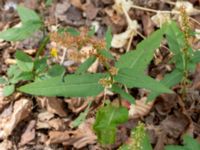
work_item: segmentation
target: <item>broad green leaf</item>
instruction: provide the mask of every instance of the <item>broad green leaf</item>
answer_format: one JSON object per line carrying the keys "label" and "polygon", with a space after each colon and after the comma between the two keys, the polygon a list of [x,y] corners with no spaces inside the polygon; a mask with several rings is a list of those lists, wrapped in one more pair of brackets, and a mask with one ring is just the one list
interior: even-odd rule
{"label": "broad green leaf", "polygon": [[177,55],[181,53],[181,50],[184,46],[184,38],[183,31],[182,33],[177,24],[177,23],[172,21],[171,23],[167,24],[166,33],[165,32],[166,36],[166,40],[167,39],[170,50],[175,54],[173,55]]}
{"label": "broad green leaf", "polygon": [[130,94],[126,92],[117,85],[115,84],[113,84],[111,90],[116,93],[120,94],[122,98],[125,98],[123,99],[128,100],[131,104],[135,103],[135,101],[134,97],[130,95]]}
{"label": "broad green leaf", "polygon": [[22,72],[17,65],[11,65],[8,69],[7,74],[9,79],[14,78],[16,76],[17,76]]}
{"label": "broad green leaf", "polygon": [[184,144],[183,146],[175,145],[167,145],[165,148],[165,150],[200,150],[200,143],[196,140],[195,139],[188,135],[184,135],[183,140],[184,141],[183,144]]}
{"label": "broad green leaf", "polygon": [[109,50],[100,50],[99,53],[105,57],[109,59],[114,59],[114,58],[110,52]]}
{"label": "broad green leaf", "polygon": [[41,21],[41,20],[37,13],[34,11],[28,8],[22,6],[18,6],[17,9],[17,11],[19,15],[22,22],[22,24],[26,23],[30,21],[42,22]]}
{"label": "broad green leaf", "polygon": [[100,74],[95,74],[71,75],[67,75],[64,79],[61,77],[55,77],[43,80],[44,81],[37,81],[26,85],[19,88],[19,91],[34,95],[49,96],[53,96],[76,97],[80,97],[95,96],[102,92],[104,88],[98,83],[100,79],[105,77],[106,75],[107,74],[102,74],[98,73]]}
{"label": "broad green leaf", "polygon": [[120,57],[119,61],[116,63],[116,67],[119,68],[129,68],[142,72],[146,69],[148,64],[149,64],[153,57],[154,52],[160,45],[164,33],[162,29],[159,29],[153,33],[147,38],[145,39],[137,45],[136,50],[128,52]]}
{"label": "broad green leaf", "polygon": [[108,27],[108,28],[105,35],[106,45],[107,50],[109,50],[111,47],[112,36],[112,32],[110,27]]}
{"label": "broad green leaf", "polygon": [[143,140],[142,141],[142,145],[141,143],[142,147],[141,150],[153,150],[152,146],[151,145],[150,140],[147,134],[145,134],[145,136]]}
{"label": "broad green leaf", "polygon": [[41,27],[41,23],[36,21],[30,21],[25,23],[20,27],[11,28],[7,30],[0,33],[0,39],[3,39],[9,41],[20,41],[25,39],[29,37],[36,31]]}
{"label": "broad green leaf", "polygon": [[46,68],[48,68],[47,62],[47,58],[45,56],[44,58],[38,59],[38,58],[34,60],[34,69],[36,74],[41,73],[44,71],[45,71]]}
{"label": "broad green leaf", "polygon": [[95,62],[96,58],[95,56],[93,56],[89,57],[84,63],[82,63],[76,71],[75,73],[78,74],[84,73],[87,72],[87,71],[91,65]]}
{"label": "broad green leaf", "polygon": [[16,57],[18,67],[23,71],[27,72],[31,72],[33,69],[34,64],[30,56],[29,56],[25,53],[21,51],[17,51],[15,55],[15,59]]}
{"label": "broad green leaf", "polygon": [[8,85],[4,87],[3,90],[3,94],[4,96],[8,96],[12,94],[14,92],[15,88],[15,86],[13,85]]}
{"label": "broad green leaf", "polygon": [[18,80],[21,81],[28,81],[33,79],[33,77],[34,77],[32,72],[23,72],[18,76]]}
{"label": "broad green leaf", "polygon": [[93,127],[94,130],[98,137],[98,141],[99,140],[101,144],[113,144],[115,141],[116,134],[116,130],[118,125],[123,123],[127,121],[128,119],[128,111],[126,108],[122,107],[117,107],[109,105],[99,109],[96,115],[96,119],[94,124]]}
{"label": "broad green leaf", "polygon": [[193,59],[191,61],[195,63],[199,63],[200,61],[200,51],[195,51],[191,59]]}
{"label": "broad green leaf", "polygon": [[[167,87],[170,88],[179,83],[180,82],[181,82],[183,76],[182,72],[176,69],[170,73],[166,75],[165,75],[164,79],[159,82],[161,83]],[[162,94],[162,92],[156,92],[152,91],[148,97],[148,101],[151,101],[155,99],[158,95]]]}
{"label": "broad green leaf", "polygon": [[141,73],[135,72],[134,69],[130,69],[124,68],[125,69],[120,69],[118,73],[114,78],[114,80],[125,85],[129,88],[137,87],[138,88],[145,88],[149,90],[158,92],[167,93],[172,93],[172,91],[159,82],[155,80],[148,76],[144,75]]}
{"label": "broad green leaf", "polygon": [[174,56],[173,56],[172,60],[174,60],[176,65],[176,68],[178,68],[182,70],[183,70],[184,66],[184,56],[182,52],[182,50],[185,46],[184,34],[183,33],[179,28],[177,24],[177,23],[172,21],[171,23],[167,24],[166,33],[165,32],[166,36],[166,37],[169,47],[170,51],[172,52]]}
{"label": "broad green leaf", "polygon": [[8,82],[6,78],[2,77],[0,77],[0,84],[7,84]]}
{"label": "broad green leaf", "polygon": [[53,65],[50,69],[49,69],[47,73],[48,75],[49,76],[54,77],[59,76],[63,76],[65,72],[65,68],[62,66],[58,64]]}

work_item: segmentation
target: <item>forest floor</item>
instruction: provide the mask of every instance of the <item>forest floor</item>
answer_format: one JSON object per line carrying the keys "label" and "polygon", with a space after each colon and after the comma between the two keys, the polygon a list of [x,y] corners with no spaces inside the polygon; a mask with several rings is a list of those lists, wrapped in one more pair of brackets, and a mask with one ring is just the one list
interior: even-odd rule
{"label": "forest floor", "polygon": [[[0,150],[64,150],[77,149],[86,150],[117,149],[129,139],[131,130],[136,126],[139,120],[144,123],[150,138],[150,141],[155,150],[163,150],[165,145],[170,144],[181,144],[182,135],[186,133],[193,135],[200,143],[200,65],[197,63],[195,72],[189,75],[191,82],[188,88],[184,103],[182,103],[178,94],[163,94],[150,103],[145,105],[146,91],[142,89],[139,90],[135,88],[129,91],[137,100],[136,105],[129,110],[131,114],[127,123],[120,125],[117,132],[117,139],[115,143],[109,147],[105,148],[98,143],[97,138],[92,128],[95,118],[95,114],[104,96],[102,93],[92,100],[86,119],[78,127],[73,128],[72,123],[88,106],[88,102],[92,99],[76,98],[46,97],[32,96],[17,92],[8,97],[4,97],[2,93],[3,88],[0,84]],[[95,36],[101,39],[103,38],[108,27],[111,27],[113,35],[122,33],[127,30],[128,23],[123,13],[120,14],[116,12],[115,4],[114,0],[54,0],[47,6],[43,0],[0,0],[0,32],[10,27],[14,26],[20,22],[16,9],[17,5],[22,5],[36,11],[42,18],[45,24],[47,33],[55,31],[61,27],[74,27],[81,31],[94,25],[96,30]],[[134,6],[141,6],[137,8],[131,8],[128,13],[131,19],[137,21],[139,25],[138,32],[136,36],[123,37],[128,41],[120,46],[113,46],[111,49],[113,56],[117,58],[127,51],[133,50],[136,46],[143,38],[147,37],[159,27],[158,22],[151,17],[156,15],[156,11],[161,10],[171,11],[175,9],[175,1],[153,0],[134,0]],[[16,63],[14,56],[15,52],[19,49],[31,56],[34,57],[37,51],[39,44],[43,37],[43,32],[38,31],[32,37],[20,42],[7,42],[0,39],[0,75],[5,76],[9,66]],[[156,79],[160,79],[168,72],[170,72],[171,67],[168,63],[170,56],[167,46],[163,46],[153,59],[146,72],[152,77]],[[194,19],[190,23],[193,30],[200,30],[200,11],[196,13],[191,12],[190,17]],[[69,72],[73,72],[79,62],[69,61],[66,55],[64,62]],[[200,0],[188,0],[196,9],[200,10]],[[200,49],[200,41],[198,38],[193,40],[192,45],[195,49]],[[45,55],[49,55],[52,47],[53,43],[49,42],[45,48]],[[110,99],[114,104],[118,97],[116,94],[107,95],[107,99]],[[172,90],[179,91],[181,85],[177,84]],[[58,57],[63,57],[62,51],[60,52]],[[176,21],[176,16],[171,15]],[[95,67],[91,69],[95,73]],[[125,7],[130,7],[130,3]],[[54,58],[48,61],[54,61]],[[2,135],[6,134],[6,138]]]}

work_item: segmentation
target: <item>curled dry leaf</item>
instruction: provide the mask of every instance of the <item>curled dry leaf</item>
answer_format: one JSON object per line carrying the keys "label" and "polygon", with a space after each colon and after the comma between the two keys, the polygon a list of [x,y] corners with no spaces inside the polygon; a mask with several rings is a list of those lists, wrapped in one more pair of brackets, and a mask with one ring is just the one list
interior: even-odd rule
{"label": "curled dry leaf", "polygon": [[89,119],[82,123],[76,131],[76,133],[73,138],[65,142],[63,142],[63,145],[73,145],[76,149],[80,149],[84,147],[89,144],[93,144],[96,143],[97,138],[92,129],[92,124],[94,123],[94,119],[92,118]]}
{"label": "curled dry leaf", "polygon": [[36,121],[35,120],[31,120],[28,125],[24,133],[22,134],[20,142],[20,146],[22,146],[28,143],[34,139],[35,139],[35,129]]}
{"label": "curled dry leaf", "polygon": [[127,13],[128,12],[133,4],[133,1],[131,0],[115,0],[115,4],[113,5],[113,9],[117,11],[117,13],[122,14],[124,13],[124,9]]}
{"label": "curled dry leaf", "polygon": [[[128,25],[128,26],[125,32],[123,32],[119,34],[114,34],[112,39],[111,46],[115,48],[120,48],[124,46],[127,42],[128,39],[137,35],[137,30],[139,27],[138,22],[135,20],[131,20],[128,14],[129,9],[130,9],[133,4],[132,5],[132,1],[128,0],[129,1],[123,0],[116,0],[115,2],[114,9],[116,9],[116,11],[123,12],[126,18]],[[118,8],[115,8],[116,7]]]}
{"label": "curled dry leaf", "polygon": [[54,117],[54,114],[47,111],[39,113],[37,122],[36,127],[38,129],[47,129],[51,128],[51,127],[48,122],[48,121]]}
{"label": "curled dry leaf", "polygon": [[120,48],[124,46],[127,42],[130,37],[132,36],[136,36],[137,34],[137,32],[136,32],[139,27],[139,26],[136,20],[132,20],[134,21],[130,21],[132,22],[128,24],[128,27],[126,31],[119,34],[114,34],[113,37],[111,44],[112,47],[116,48]]}
{"label": "curled dry leaf", "polygon": [[54,118],[56,119],[51,119],[48,123],[50,126],[56,130],[60,130],[60,131],[65,129],[66,128],[65,124],[63,120],[59,118]]}
{"label": "curled dry leaf", "polygon": [[38,97],[37,100],[40,106],[43,108],[47,109],[48,112],[51,113],[59,115],[61,117],[65,117],[67,114],[64,109],[63,107],[63,103],[60,99],[53,97]]}
{"label": "curled dry leaf", "polygon": [[4,140],[4,141],[0,143],[0,149],[3,150],[8,150],[12,149],[12,145],[13,145],[11,141],[7,140]]}
{"label": "curled dry leaf", "polygon": [[187,1],[178,1],[175,3],[175,7],[172,11],[172,12],[176,12],[180,10],[181,7],[184,7],[187,14],[190,15],[195,15],[200,13],[200,11],[194,8],[193,4]]}
{"label": "curled dry leaf", "polygon": [[[91,56],[91,53],[96,53],[96,50],[94,50],[93,46],[89,45],[90,46],[86,46],[82,48],[81,47],[80,54],[84,56],[86,56],[81,59],[81,63],[82,63],[88,58]],[[97,58],[96,61],[92,64],[88,70],[90,72],[94,73],[98,70],[97,69],[99,62]]]}
{"label": "curled dry leaf", "polygon": [[147,99],[146,97],[141,98],[143,99],[138,100],[137,99],[135,104],[131,104],[129,112],[129,118],[137,118],[142,117],[148,114],[153,106],[154,102],[150,102],[146,103]]}
{"label": "curled dry leaf", "polygon": [[151,17],[151,19],[157,27],[160,27],[165,23],[169,22],[171,20],[170,15],[169,13],[164,13],[157,11],[159,12],[155,15]]}
{"label": "curled dry leaf", "polygon": [[176,94],[162,94],[162,95],[158,97],[154,105],[155,108],[159,114],[163,115],[167,115],[171,110],[177,103],[178,102],[178,98]]}
{"label": "curled dry leaf", "polygon": [[49,144],[58,143],[56,144],[62,143],[64,145],[73,145],[76,149],[80,149],[82,148],[88,144],[92,144],[96,142],[97,138],[95,134],[93,133],[92,128],[92,124],[94,121],[94,119],[89,119],[82,123],[77,130],[73,131],[50,131],[49,134],[49,138],[47,142],[47,144]]}
{"label": "curled dry leaf", "polygon": [[180,112],[175,112],[174,114],[169,116],[164,120],[162,121],[161,126],[161,127],[165,132],[166,133],[171,137],[173,138],[177,138],[182,134],[183,134],[184,130],[185,132],[186,130],[189,126],[190,122],[188,118],[186,117],[188,116],[186,116]]}
{"label": "curled dry leaf", "polygon": [[8,137],[12,132],[19,122],[23,120],[27,117],[28,117],[29,114],[31,110],[32,106],[32,102],[28,99],[23,98],[15,102],[12,115],[9,116],[6,120],[6,121],[0,124],[0,139],[4,139]]}

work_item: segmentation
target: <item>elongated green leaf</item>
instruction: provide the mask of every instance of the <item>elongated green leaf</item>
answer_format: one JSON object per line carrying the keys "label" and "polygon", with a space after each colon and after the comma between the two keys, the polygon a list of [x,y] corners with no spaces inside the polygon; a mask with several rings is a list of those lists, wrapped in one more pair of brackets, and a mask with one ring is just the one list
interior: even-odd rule
{"label": "elongated green leaf", "polygon": [[105,57],[109,59],[114,59],[114,58],[110,52],[109,50],[100,50],[99,53]]}
{"label": "elongated green leaf", "polygon": [[195,63],[199,63],[200,61],[200,51],[196,51],[196,53],[195,51],[191,61]]}
{"label": "elongated green leaf", "polygon": [[22,6],[18,6],[17,9],[17,11],[19,15],[22,22],[22,24],[26,23],[30,21],[42,22],[41,21],[41,20],[37,13],[34,11],[28,8]]}
{"label": "elongated green leaf", "polygon": [[[177,84],[182,80],[183,75],[180,70],[175,69],[174,71],[169,74],[165,75],[164,79],[159,82],[161,83],[167,87],[170,88]],[[148,101],[150,101],[154,100],[157,96],[161,94],[163,92],[156,92],[152,91],[148,97]]]}
{"label": "elongated green leaf", "polygon": [[17,60],[17,64],[18,66],[22,71],[31,72],[33,69],[34,64],[30,56],[29,56],[23,52],[21,51],[17,51],[15,55],[15,56]]}
{"label": "elongated green leaf", "polygon": [[98,110],[96,117],[95,124],[94,122],[93,128],[98,137],[98,141],[99,140],[101,144],[113,144],[115,141],[116,133],[116,129],[117,125],[118,125],[127,121],[128,119],[128,111],[126,108],[122,107],[117,107],[109,105]]}
{"label": "elongated green leaf", "polygon": [[111,47],[112,36],[112,32],[110,27],[109,26],[106,32],[105,38],[106,42],[106,47],[108,51]]}
{"label": "elongated green leaf", "polygon": [[0,84],[7,84],[8,82],[6,78],[0,76]]}
{"label": "elongated green leaf", "polygon": [[164,33],[162,29],[159,29],[153,33],[146,39],[141,42],[137,45],[136,50],[128,52],[120,57],[119,61],[116,63],[116,67],[119,68],[129,68],[137,70],[141,72],[145,70],[146,69],[148,64],[149,64],[153,57],[154,51],[159,47]]}
{"label": "elongated green leaf", "polygon": [[180,54],[182,47],[183,49],[184,43],[184,38],[183,31],[182,33],[177,24],[177,23],[172,21],[171,23],[167,24],[166,33],[165,32],[166,36],[166,40],[167,39],[170,50],[175,54],[173,55],[177,55]]}
{"label": "elongated green leaf", "polygon": [[196,142],[198,141],[192,138],[192,137],[188,135],[184,135],[183,139],[184,143],[184,144],[183,146],[175,145],[167,145],[165,148],[165,150],[199,150],[200,148],[200,143],[198,142]]}
{"label": "elongated green leaf", "polygon": [[139,74],[132,69],[123,68],[125,69],[120,69],[118,73],[114,78],[114,80],[120,83],[124,84],[129,88],[137,87],[140,88],[146,88],[146,89],[158,92],[167,93],[172,93],[172,91],[159,82],[155,80],[148,76],[141,74]]}
{"label": "elongated green leaf", "polygon": [[26,23],[24,23],[21,27],[15,28],[11,28],[7,30],[0,33],[0,39],[3,39],[9,41],[18,41],[23,40],[29,37],[36,31],[41,27],[41,23],[39,22],[34,21],[30,21]]}
{"label": "elongated green leaf", "polygon": [[116,93],[120,94],[123,99],[124,97],[124,99],[129,101],[129,102],[133,104],[134,102],[135,104],[135,100],[134,97],[127,93],[122,89],[118,86],[114,84],[114,86],[113,84],[111,90]]}
{"label": "elongated green leaf", "polygon": [[4,87],[3,90],[3,94],[4,96],[8,96],[12,94],[14,92],[15,88],[15,86],[13,85],[8,85]]}
{"label": "elongated green leaf", "polygon": [[63,79],[60,77],[56,77],[48,79],[41,81],[37,81],[26,85],[19,88],[19,91],[34,95],[49,96],[59,96],[70,97],[68,96],[74,97],[78,97],[95,96],[101,92],[102,92],[104,88],[98,83],[99,81],[99,79],[103,78],[107,75],[105,74],[85,74],[81,75],[68,75]]}
{"label": "elongated green leaf", "polygon": [[95,56],[93,56],[89,57],[84,63],[82,63],[76,71],[76,75],[77,74],[85,73],[91,65],[95,62],[96,58]]}

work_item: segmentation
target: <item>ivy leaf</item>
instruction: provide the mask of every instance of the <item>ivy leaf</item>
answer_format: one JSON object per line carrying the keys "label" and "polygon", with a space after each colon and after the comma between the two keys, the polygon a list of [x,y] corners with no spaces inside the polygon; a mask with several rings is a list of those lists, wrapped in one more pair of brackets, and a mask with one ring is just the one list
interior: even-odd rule
{"label": "ivy leaf", "polygon": [[122,107],[117,107],[109,105],[99,109],[97,113],[95,122],[93,126],[93,128],[95,131],[101,144],[112,144],[115,142],[117,126],[127,121],[128,119],[128,111],[126,108]]}
{"label": "ivy leaf", "polygon": [[196,142],[198,141],[192,138],[192,137],[188,135],[184,135],[183,139],[184,143],[183,141],[184,145],[183,146],[175,145],[167,145],[165,148],[165,150],[199,150],[200,148],[200,143]]}
{"label": "ivy leaf", "polygon": [[108,51],[111,47],[112,36],[112,32],[110,27],[108,27],[108,28],[105,35],[106,44],[106,48]]}
{"label": "ivy leaf", "polygon": [[14,92],[15,88],[15,86],[13,85],[8,85],[4,87],[3,90],[3,94],[4,96],[8,96],[12,94]]}
{"label": "ivy leaf", "polygon": [[100,79],[105,77],[106,75],[107,74],[102,74],[98,73],[100,74],[89,74],[75,75],[77,74],[72,75],[68,75],[62,79],[62,77],[55,77],[47,79],[41,81],[37,81],[26,85],[19,88],[19,91],[30,94],[34,95],[49,96],[53,96],[76,97],[80,97],[95,96],[102,92],[104,88],[98,83]]}
{"label": "ivy leaf", "polygon": [[129,101],[131,104],[135,103],[135,101],[134,97],[130,95],[130,94],[126,92],[118,86],[115,84],[113,84],[111,90],[116,93],[120,94],[123,99],[124,97],[124,99]]}
{"label": "ivy leaf", "polygon": [[15,55],[15,56],[17,60],[17,64],[19,68],[23,71],[27,72],[31,72],[33,69],[34,64],[30,56],[29,56],[23,52],[21,51],[17,51]]}
{"label": "ivy leaf", "polygon": [[124,84],[129,88],[137,87],[138,88],[146,88],[146,89],[158,92],[165,93],[172,93],[172,91],[159,82],[155,80],[150,77],[139,73],[134,71],[135,70],[131,69],[123,68],[125,69],[120,69],[118,73],[114,78],[114,80],[120,83]]}
{"label": "ivy leaf", "polygon": [[95,56],[93,56],[89,57],[84,63],[82,63],[76,71],[75,73],[78,74],[85,73],[91,65],[95,62],[96,58]]}
{"label": "ivy leaf", "polygon": [[143,72],[147,67],[147,66],[152,59],[153,57],[154,52],[160,45],[163,35],[164,34],[163,29],[159,29],[153,33],[147,38],[141,42],[137,45],[136,50],[128,52],[120,57],[119,61],[116,63],[116,67],[119,68],[129,68],[134,69],[138,71]]}

